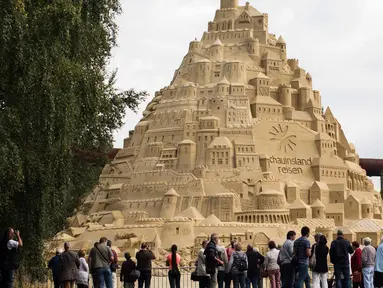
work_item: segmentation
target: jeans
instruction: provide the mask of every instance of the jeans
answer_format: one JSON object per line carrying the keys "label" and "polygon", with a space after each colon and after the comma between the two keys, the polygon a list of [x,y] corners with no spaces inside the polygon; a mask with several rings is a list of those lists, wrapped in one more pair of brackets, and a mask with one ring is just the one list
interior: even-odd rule
{"label": "jeans", "polygon": [[285,264],[281,265],[280,271],[281,275],[282,288],[292,288],[294,284],[295,276],[295,270],[292,264],[290,263]]}
{"label": "jeans", "polygon": [[227,273],[225,276],[225,288],[230,288],[231,284],[232,280],[233,282],[233,278],[231,274],[232,273]]}
{"label": "jeans", "polygon": [[219,288],[224,288],[225,276],[226,276],[225,271],[218,271],[217,277],[218,287]]}
{"label": "jeans", "polygon": [[96,268],[92,276],[95,281],[96,279],[96,282],[94,286],[97,288],[104,288],[105,285],[106,287],[107,288],[113,288],[112,285],[112,274],[110,268]]}
{"label": "jeans", "polygon": [[362,269],[363,277],[364,287],[367,288],[374,288],[374,284],[373,280],[374,276],[374,266],[369,266]]}
{"label": "jeans", "polygon": [[270,283],[270,287],[273,288],[280,288],[280,270],[278,269],[274,269],[276,270],[269,270],[268,272]]}
{"label": "jeans", "polygon": [[200,276],[199,284],[199,288],[209,288],[210,282],[210,277],[206,276],[202,276],[201,278]]}
{"label": "jeans", "polygon": [[1,277],[0,287],[3,288],[11,288],[13,287],[14,275],[14,270],[9,270],[1,269]]}
{"label": "jeans", "polygon": [[140,271],[140,276],[138,280],[138,286],[139,288],[143,288],[145,282],[145,288],[150,288],[151,278],[152,276],[151,271]]}
{"label": "jeans", "polygon": [[264,278],[260,277],[258,279],[258,288],[263,288],[263,279]]}
{"label": "jeans", "polygon": [[307,288],[311,288],[310,283],[310,279],[308,271],[308,265],[306,264],[298,263],[296,271],[296,278],[295,287],[298,288],[302,288],[303,284],[303,282],[305,283],[305,287]]}
{"label": "jeans", "polygon": [[174,273],[171,271],[169,271],[168,274],[169,282],[170,284],[170,288],[180,288],[180,282],[181,274],[179,273]]}
{"label": "jeans", "polygon": [[[334,267],[334,271],[336,283],[336,288],[349,288],[350,286],[350,269],[349,265],[343,265],[335,264]],[[343,278],[342,280],[342,276],[343,274]]]}
{"label": "jeans", "polygon": [[312,274],[312,278],[313,288],[328,288],[328,272],[324,273],[314,272],[313,270]]}
{"label": "jeans", "polygon": [[234,284],[234,288],[246,288],[245,283],[246,274],[244,273],[238,273],[240,274],[231,275],[233,276]]}
{"label": "jeans", "polygon": [[252,288],[258,288],[258,280],[259,276],[250,276],[249,278],[249,275],[246,279],[246,286],[247,288],[251,288],[252,285]]}

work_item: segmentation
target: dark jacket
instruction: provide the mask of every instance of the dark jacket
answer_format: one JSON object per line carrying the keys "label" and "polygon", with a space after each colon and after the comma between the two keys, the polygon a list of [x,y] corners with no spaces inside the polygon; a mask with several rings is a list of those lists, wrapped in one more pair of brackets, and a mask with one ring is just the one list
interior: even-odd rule
{"label": "dark jacket", "polygon": [[259,252],[255,251],[248,251],[246,253],[248,260],[248,268],[247,273],[248,277],[252,277],[259,276],[260,272],[260,268],[261,266],[264,262],[265,258]]}
{"label": "dark jacket", "polygon": [[131,277],[131,273],[136,269],[136,264],[130,259],[129,259],[122,264],[120,278],[121,283],[122,281],[130,283],[134,283],[136,279]]}
{"label": "dark jacket", "polygon": [[64,251],[60,256],[60,267],[59,278],[60,282],[77,280],[78,274],[78,270],[80,266],[80,261],[78,256],[76,252],[70,251]]}
{"label": "dark jacket", "polygon": [[212,241],[210,241],[207,245],[204,252],[205,257],[206,269],[206,273],[211,275],[216,273],[216,269],[218,265],[218,263],[216,259],[218,256],[218,252],[216,246],[216,244]]}
{"label": "dark jacket", "polygon": [[349,260],[349,254],[353,254],[353,249],[349,242],[342,237],[339,237],[331,243],[330,252],[330,258],[331,262],[335,265],[343,265],[347,266],[350,265]]}
{"label": "dark jacket", "polygon": [[155,256],[152,251],[148,250],[141,250],[136,253],[137,266],[137,270],[142,271],[151,271],[152,269],[152,260],[156,259],[155,258]]}
{"label": "dark jacket", "polygon": [[315,254],[316,264],[313,270],[314,272],[323,273],[327,273],[328,271],[327,257],[329,252],[329,248],[325,245],[319,244],[317,244],[315,248]]}
{"label": "dark jacket", "polygon": [[60,255],[56,255],[50,260],[48,264],[48,268],[52,270],[53,279],[54,281],[58,281],[59,272],[60,266]]}

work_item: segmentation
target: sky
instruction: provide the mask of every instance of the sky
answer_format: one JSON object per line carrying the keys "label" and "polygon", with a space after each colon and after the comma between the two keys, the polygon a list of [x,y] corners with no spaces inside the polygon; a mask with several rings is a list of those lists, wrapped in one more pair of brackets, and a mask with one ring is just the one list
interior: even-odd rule
{"label": "sky", "polygon": [[[269,15],[269,32],[278,36],[282,34],[287,43],[288,58],[298,58],[301,67],[311,74],[313,81],[313,88],[321,92],[323,106],[330,106],[334,115],[341,124],[348,140],[354,144],[361,158],[383,158],[383,135],[380,127],[383,122],[383,36],[383,0],[249,0],[250,4],[260,11]],[[149,91],[150,97],[140,107],[139,113],[127,112],[124,127],[115,133],[115,147],[123,147],[123,141],[141,118],[142,112],[156,91],[169,85],[175,71],[188,51],[189,42],[202,37],[203,32],[207,30],[207,24],[214,19],[214,15],[220,4],[220,0],[121,0],[124,13],[116,19],[119,26],[118,47],[114,49],[110,68],[118,70],[118,88],[125,90],[132,88]],[[378,179],[374,179],[376,190],[380,187]],[[239,0],[241,6],[247,1]]]}

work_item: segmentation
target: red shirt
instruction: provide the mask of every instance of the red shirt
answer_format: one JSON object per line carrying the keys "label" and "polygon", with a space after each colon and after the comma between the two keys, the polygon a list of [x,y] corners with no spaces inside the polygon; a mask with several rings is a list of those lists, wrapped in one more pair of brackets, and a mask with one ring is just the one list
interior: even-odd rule
{"label": "red shirt", "polygon": [[[169,264],[169,270],[172,270],[172,254],[170,254],[167,256],[167,260]],[[176,257],[176,263],[178,267],[181,261],[181,257],[177,252]]]}
{"label": "red shirt", "polygon": [[230,258],[232,254],[232,253],[236,250],[230,246],[230,247],[227,248],[226,251],[228,259],[229,262],[230,260]]}

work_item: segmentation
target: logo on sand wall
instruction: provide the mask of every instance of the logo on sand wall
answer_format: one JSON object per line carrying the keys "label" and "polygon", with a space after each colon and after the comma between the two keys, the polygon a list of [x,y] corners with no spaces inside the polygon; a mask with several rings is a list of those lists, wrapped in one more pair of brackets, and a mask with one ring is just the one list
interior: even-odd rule
{"label": "logo on sand wall", "polygon": [[295,134],[289,133],[289,126],[287,125],[284,127],[280,124],[273,126],[271,131],[269,133],[271,136],[270,140],[273,141],[278,141],[279,143],[279,151],[285,150],[283,152],[294,151],[297,145],[295,140],[297,136]]}

